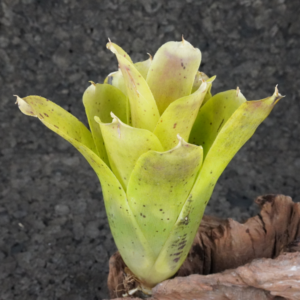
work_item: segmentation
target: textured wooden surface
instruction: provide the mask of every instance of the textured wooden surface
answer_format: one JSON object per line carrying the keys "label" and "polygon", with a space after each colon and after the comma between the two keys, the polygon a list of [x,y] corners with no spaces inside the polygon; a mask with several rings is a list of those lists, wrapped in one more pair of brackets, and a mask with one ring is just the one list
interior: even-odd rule
{"label": "textured wooden surface", "polygon": [[[186,299],[212,299],[216,300],[231,299],[272,299],[276,296],[280,296],[286,299],[300,299],[300,251],[300,211],[300,203],[293,203],[291,198],[283,195],[267,195],[258,197],[256,201],[261,207],[261,212],[256,216],[249,219],[242,224],[231,219],[223,220],[215,218],[205,217],[200,226],[192,247],[187,258],[174,279],[167,280],[153,288],[151,300]],[[125,265],[117,252],[110,260],[110,272],[108,280],[108,284],[112,297],[119,296],[138,286],[138,283],[133,280],[128,285],[128,279],[125,275],[124,269]]]}

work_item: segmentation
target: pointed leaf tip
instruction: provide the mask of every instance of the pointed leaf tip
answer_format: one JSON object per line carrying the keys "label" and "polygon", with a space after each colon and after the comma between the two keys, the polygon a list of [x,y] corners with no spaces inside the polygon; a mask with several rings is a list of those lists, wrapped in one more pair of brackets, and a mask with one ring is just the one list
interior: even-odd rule
{"label": "pointed leaf tip", "polygon": [[133,63],[130,57],[121,47],[114,43],[112,43],[109,39],[109,41],[106,45],[107,49],[108,49],[113,53],[116,55],[118,54],[121,55],[121,56],[126,58],[126,60],[132,63]]}
{"label": "pointed leaf tip", "polygon": [[15,104],[17,104],[22,113],[29,116],[37,117],[37,116],[32,108],[27,102],[17,95],[13,95],[16,97],[16,101]]}
{"label": "pointed leaf tip", "polygon": [[274,99],[273,103],[274,105],[277,104],[278,101],[284,97],[285,97],[285,95],[281,95],[279,92],[278,87],[278,83],[275,87],[274,93],[273,95]]}
{"label": "pointed leaf tip", "polygon": [[94,116],[94,120],[98,123],[100,124],[101,122],[100,118],[98,116]]}
{"label": "pointed leaf tip", "polygon": [[183,145],[185,141],[184,140],[180,135],[181,134],[177,134],[178,143],[176,147],[175,145],[175,148],[172,149],[176,149],[182,146],[183,146]]}
{"label": "pointed leaf tip", "polygon": [[285,95],[281,95],[279,92],[278,87],[278,83],[275,87],[274,96],[275,94],[276,98],[277,102],[279,99],[277,101],[277,98],[281,98],[280,99],[284,97],[285,97]]}
{"label": "pointed leaf tip", "polygon": [[110,114],[113,119],[113,122],[115,120],[119,120],[113,112],[110,112]]}
{"label": "pointed leaf tip", "polygon": [[182,139],[182,138],[179,133],[178,135],[177,133],[177,137],[180,142]]}
{"label": "pointed leaf tip", "polygon": [[18,98],[21,98],[17,95],[13,95],[15,98],[16,96],[16,100],[15,104],[19,103],[18,102]]}

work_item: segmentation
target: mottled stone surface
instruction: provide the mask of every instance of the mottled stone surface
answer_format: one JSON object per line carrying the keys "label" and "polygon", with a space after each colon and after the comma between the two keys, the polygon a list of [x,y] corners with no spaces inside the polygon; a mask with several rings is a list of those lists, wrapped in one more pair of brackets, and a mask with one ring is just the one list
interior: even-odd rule
{"label": "mottled stone surface", "polygon": [[286,96],[275,108],[269,117],[259,128],[253,137],[235,157],[221,177],[206,213],[224,218],[231,217],[237,220],[244,220],[258,211],[252,201],[257,195],[269,193],[281,193],[291,196],[295,202],[300,200],[300,153],[299,149],[300,125],[299,87],[300,43],[299,1],[224,0],[172,0],[166,1],[80,0],[0,0],[0,177],[0,298],[4,300],[99,299],[108,297],[106,282],[108,271],[108,257],[116,250],[107,223],[98,179],[83,158],[68,143],[48,130],[38,120],[22,115],[15,105],[14,93],[23,96],[33,94],[45,96],[70,111],[86,123],[81,97],[90,80],[101,82],[107,74],[117,69],[116,58],[105,47],[108,37],[123,47],[132,57],[134,61],[147,58],[147,52],[153,54],[162,43],[171,40],[180,40],[183,33],[185,39],[201,49],[203,56],[201,70],[208,74],[218,76],[214,84],[213,93],[239,86],[248,100],[266,97],[273,93],[274,87],[278,83],[280,92]]}

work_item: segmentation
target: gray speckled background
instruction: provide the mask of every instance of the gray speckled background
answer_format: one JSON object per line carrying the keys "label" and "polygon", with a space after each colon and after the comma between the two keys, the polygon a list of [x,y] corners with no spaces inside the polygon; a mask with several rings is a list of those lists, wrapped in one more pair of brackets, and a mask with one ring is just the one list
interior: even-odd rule
{"label": "gray speckled background", "polygon": [[253,137],[236,156],[221,177],[207,209],[207,214],[243,220],[257,212],[252,200],[258,195],[268,193],[282,193],[292,196],[295,201],[300,201],[299,101],[300,67],[300,8],[298,0],[251,0],[227,1],[175,0],[167,1],[145,0],[138,1],[110,0],[99,1],[59,0],[0,0],[0,116],[1,120],[0,177],[0,299],[7,300],[93,300],[107,298],[106,280],[108,269],[107,258],[116,250],[108,226],[101,197],[101,189],[97,178],[90,167],[72,146],[45,128],[39,121],[22,115],[15,106],[13,94],[23,96],[35,94],[47,97],[70,111],[86,123],[81,98],[89,80],[101,82],[107,74],[117,69],[116,59],[105,47],[108,37],[123,47],[135,60],[146,59],[148,52],[153,54],[162,43],[172,40],[180,40],[182,33],[189,42],[201,49],[203,56],[201,70],[210,75],[218,75],[213,88],[213,93],[239,86],[248,100],[260,99],[272,94],[277,83],[281,93],[287,95],[277,105],[269,117],[259,128]]}

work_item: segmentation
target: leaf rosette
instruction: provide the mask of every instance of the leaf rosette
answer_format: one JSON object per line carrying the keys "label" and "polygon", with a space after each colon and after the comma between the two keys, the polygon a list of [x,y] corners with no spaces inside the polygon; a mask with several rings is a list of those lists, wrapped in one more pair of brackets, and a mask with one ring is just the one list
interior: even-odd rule
{"label": "leaf rosette", "polygon": [[268,115],[281,97],[276,87],[273,95],[265,99],[254,101],[247,101],[238,88],[212,95],[211,87],[215,77],[209,78],[199,70],[202,52],[183,39],[182,42],[169,42],[160,47],[154,56],[145,61],[134,63],[126,52],[116,44],[109,42],[107,46],[117,57],[119,70],[108,75],[103,84],[91,83],[84,93],[83,102],[90,127],[90,131],[75,117],[54,103],[40,96],[17,97],[19,108],[24,114],[36,117],[49,128],[71,143],[86,159],[96,173],[101,183],[108,220],[116,244],[125,263],[144,288],[149,288],[174,275],[186,258],[203,215],[205,208],[219,177],[235,154],[253,134],[258,126]]}

